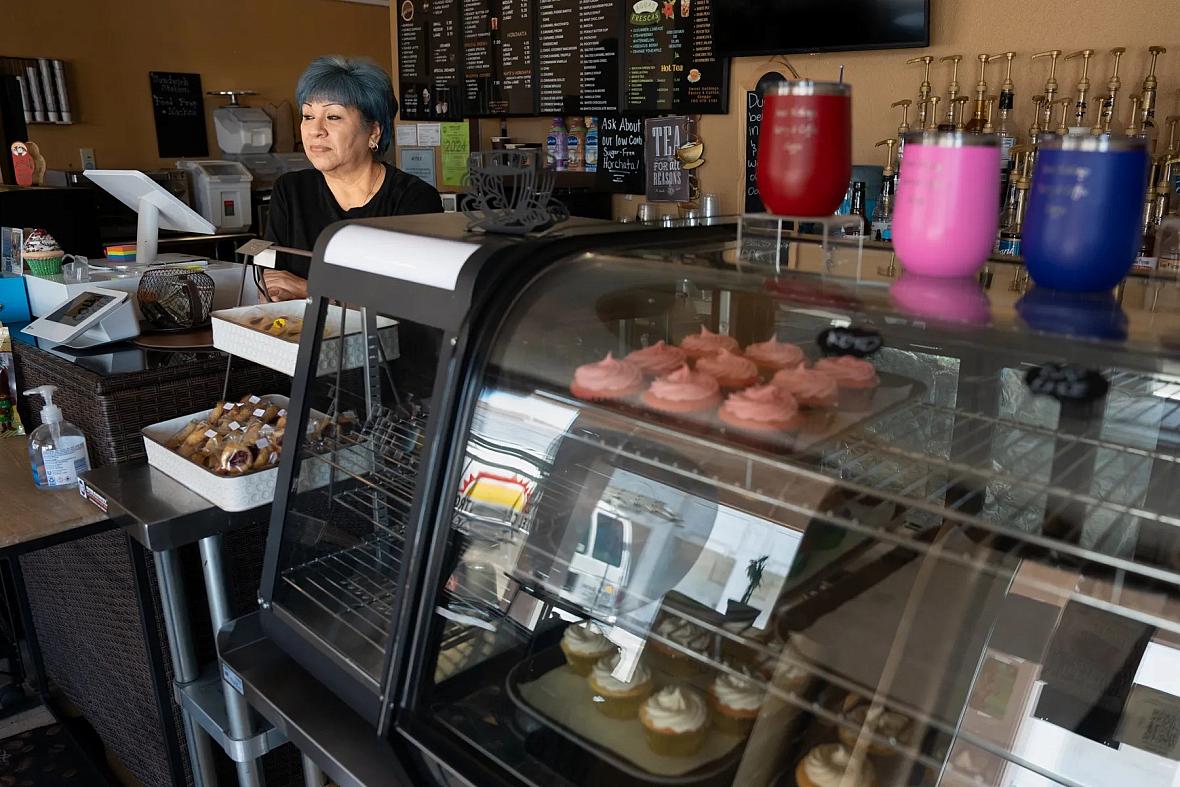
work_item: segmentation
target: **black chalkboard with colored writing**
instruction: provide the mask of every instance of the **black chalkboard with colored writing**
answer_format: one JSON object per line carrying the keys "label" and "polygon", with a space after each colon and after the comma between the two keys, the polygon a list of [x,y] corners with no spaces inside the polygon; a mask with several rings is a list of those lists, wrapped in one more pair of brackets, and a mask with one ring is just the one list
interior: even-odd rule
{"label": "black chalkboard with colored writing", "polygon": [[208,143],[204,107],[204,97],[199,74],[149,71],[150,86],[159,155],[163,158],[208,156]]}

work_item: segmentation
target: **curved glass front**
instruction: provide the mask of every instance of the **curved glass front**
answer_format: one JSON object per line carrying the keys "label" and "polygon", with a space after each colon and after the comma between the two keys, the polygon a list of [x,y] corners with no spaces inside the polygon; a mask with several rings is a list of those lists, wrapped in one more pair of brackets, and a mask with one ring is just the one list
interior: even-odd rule
{"label": "curved glass front", "polygon": [[[966,295],[907,293],[883,273],[861,282],[827,278],[811,247],[789,273],[739,263],[731,244],[695,248],[655,247],[618,256],[587,255],[551,266],[520,293],[496,329],[455,469],[446,564],[434,598],[431,637],[415,655],[421,673],[401,722],[441,746],[462,748],[508,781],[532,784],[920,784],[1171,783],[1180,750],[1159,724],[1180,725],[1180,679],[1165,666],[1177,663],[1179,557],[1174,547],[1180,389],[1155,341],[1077,340],[1030,329],[1011,306],[1016,266],[993,265],[987,289],[968,284]],[[1045,380],[1058,372],[1071,382],[1091,371],[1107,385],[1089,399],[1047,397]],[[654,346],[643,357],[669,377],[608,362]],[[790,404],[759,388],[768,384],[793,393]],[[834,385],[797,373],[799,365],[825,374]],[[715,397],[697,373],[719,380]]]}

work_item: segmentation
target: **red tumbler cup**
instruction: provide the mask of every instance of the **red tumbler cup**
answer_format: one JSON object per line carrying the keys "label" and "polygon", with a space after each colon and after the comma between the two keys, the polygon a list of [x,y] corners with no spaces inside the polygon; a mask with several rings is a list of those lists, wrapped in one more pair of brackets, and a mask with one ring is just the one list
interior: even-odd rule
{"label": "red tumbler cup", "polygon": [[763,118],[760,131],[756,179],[761,200],[771,212],[778,215],[814,217],[831,215],[843,203],[851,178],[851,92],[849,84],[803,81],[783,81],[770,88],[764,99]]}

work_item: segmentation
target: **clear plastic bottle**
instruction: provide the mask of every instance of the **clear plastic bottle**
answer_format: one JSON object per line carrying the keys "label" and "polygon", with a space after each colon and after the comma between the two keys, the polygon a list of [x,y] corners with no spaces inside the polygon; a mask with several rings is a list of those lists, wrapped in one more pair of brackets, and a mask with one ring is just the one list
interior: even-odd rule
{"label": "clear plastic bottle", "polygon": [[599,158],[599,139],[600,133],[597,122],[597,118],[593,117],[586,117],[586,123],[587,125],[585,155],[585,171],[590,172],[596,172]]}
{"label": "clear plastic bottle", "polygon": [[567,163],[567,142],[565,125],[562,117],[554,117],[546,137],[547,168],[565,171]]}
{"label": "clear plastic bottle", "polygon": [[52,396],[57,386],[44,385],[24,392],[27,395],[38,395],[43,397],[45,404],[41,411],[42,425],[33,430],[28,439],[28,448],[33,477],[37,488],[49,490],[77,487],[78,474],[91,469],[85,436],[79,428],[64,420],[60,407],[53,404]]}
{"label": "clear plastic bottle", "polygon": [[567,121],[567,170],[578,172],[584,171],[585,163],[586,129],[582,124],[582,118],[578,116],[571,116]]}

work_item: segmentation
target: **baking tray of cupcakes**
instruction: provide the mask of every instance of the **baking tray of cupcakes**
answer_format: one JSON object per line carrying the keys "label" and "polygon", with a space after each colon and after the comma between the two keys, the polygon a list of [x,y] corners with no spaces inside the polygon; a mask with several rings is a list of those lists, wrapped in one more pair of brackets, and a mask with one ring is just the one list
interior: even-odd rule
{"label": "baking tray of cupcakes", "polygon": [[638,659],[627,664],[614,644],[592,623],[571,624],[563,633],[561,646],[544,650],[517,664],[507,676],[507,694],[528,715],[639,783],[682,785],[729,784],[765,696],[765,685],[743,665],[725,660],[711,665],[681,652],[681,643],[703,655],[714,643],[712,633],[685,621],[669,617],[656,626],[655,633]]}
{"label": "baking tray of cupcakes", "polygon": [[617,359],[609,352],[604,358],[575,368],[569,391],[580,400],[595,403],[633,417],[654,419],[694,433],[712,435],[719,432],[735,442],[764,451],[804,450],[923,395],[926,387],[917,381],[877,369],[871,361],[851,356],[819,357],[812,361],[800,346],[772,338],[743,347],[732,337],[713,333],[702,325],[700,333],[687,336],[677,346],[661,341]]}

